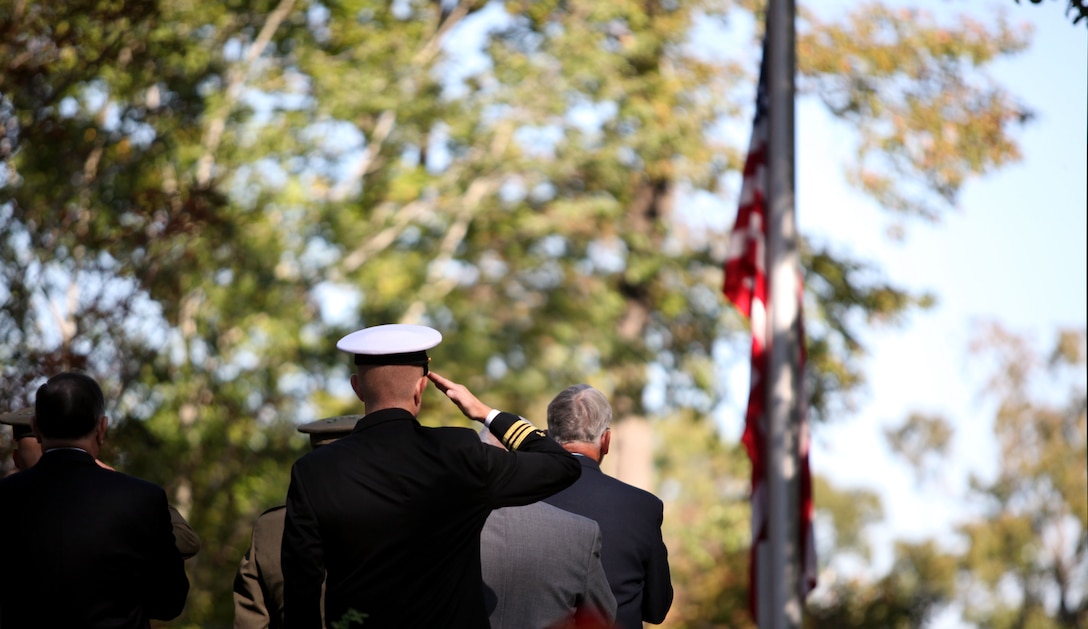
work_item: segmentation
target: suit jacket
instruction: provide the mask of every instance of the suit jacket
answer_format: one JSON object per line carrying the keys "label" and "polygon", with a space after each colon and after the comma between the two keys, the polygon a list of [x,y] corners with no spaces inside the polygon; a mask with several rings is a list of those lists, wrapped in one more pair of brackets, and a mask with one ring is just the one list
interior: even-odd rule
{"label": "suit jacket", "polygon": [[233,590],[235,629],[280,629],[283,625],[283,580],[280,559],[280,553],[286,510],[282,504],[265,511],[258,518],[254,526],[250,547],[240,562],[235,578]]}
{"label": "suit jacket", "polygon": [[539,430],[516,416],[501,412],[491,423],[491,430],[512,452],[481,443],[475,431],[466,428],[422,427],[406,409],[384,409],[362,417],[352,434],[304,455],[292,467],[282,551],[286,623],[291,629],[308,629],[320,626],[321,579],[327,576],[324,609],[329,623],[341,621],[348,613],[365,614],[365,629],[423,627],[488,628],[488,619],[483,603],[479,535],[487,517],[494,508],[532,503],[573,483],[582,472],[577,460]]}
{"label": "suit jacket", "polygon": [[547,503],[594,520],[599,524],[602,536],[602,563],[618,605],[617,625],[625,629],[641,629],[643,621],[656,624],[662,622],[671,606],[673,595],[667,552],[661,533],[663,518],[663,502],[654,495],[604,474],[597,461],[585,456],[576,456],[584,469],[580,479],[570,487],[546,499]]}
{"label": "suit jacket", "polygon": [[0,480],[0,504],[17,512],[18,517],[0,517],[0,539],[5,540],[4,569],[0,571],[0,624],[6,629],[53,627],[110,628],[144,628],[151,619],[171,620],[182,612],[189,587],[182,560],[176,545],[164,490],[152,483],[99,467],[89,453],[74,449],[56,449],[46,452],[35,467]]}
{"label": "suit jacket", "polygon": [[616,604],[601,563],[601,534],[598,525],[590,519],[538,502],[526,506],[502,508],[491,512],[481,533],[481,556],[484,584],[484,597],[492,629],[557,629],[573,626],[577,617],[593,617],[609,627],[615,621]]}

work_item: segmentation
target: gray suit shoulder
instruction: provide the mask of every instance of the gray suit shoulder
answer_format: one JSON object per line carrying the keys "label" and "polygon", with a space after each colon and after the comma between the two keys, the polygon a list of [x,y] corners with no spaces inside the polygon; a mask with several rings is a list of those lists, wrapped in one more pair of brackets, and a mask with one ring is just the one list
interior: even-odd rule
{"label": "gray suit shoulder", "polygon": [[583,528],[589,530],[595,530],[599,529],[598,523],[592,519],[560,508],[543,502],[538,502],[526,506],[532,508],[534,512],[534,516],[542,519],[546,518],[563,523],[572,528]]}

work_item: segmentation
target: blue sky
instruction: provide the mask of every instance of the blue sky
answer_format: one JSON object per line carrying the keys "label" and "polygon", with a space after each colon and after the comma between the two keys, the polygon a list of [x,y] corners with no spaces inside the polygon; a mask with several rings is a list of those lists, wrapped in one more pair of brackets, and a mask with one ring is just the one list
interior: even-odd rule
{"label": "blue sky", "polygon": [[[990,475],[996,467],[996,448],[992,434],[993,406],[977,396],[986,367],[971,361],[966,348],[979,321],[995,321],[1034,340],[1040,349],[1049,349],[1058,326],[1085,326],[1088,253],[1086,246],[1088,113],[1088,28],[1073,25],[1062,11],[1066,0],[1018,5],[1010,0],[998,3],[946,2],[934,6],[942,12],[965,13],[984,20],[996,9],[1005,9],[1011,21],[1032,23],[1036,30],[1029,50],[995,66],[995,77],[1038,114],[1034,121],[1016,133],[1023,152],[1022,161],[966,185],[958,211],[937,224],[911,223],[904,241],[897,243],[883,236],[887,221],[868,199],[847,188],[840,171],[853,146],[838,135],[848,132],[829,121],[817,106],[799,105],[797,123],[797,212],[800,229],[858,257],[876,262],[894,283],[937,294],[937,308],[913,316],[901,327],[869,333],[868,385],[857,414],[817,429],[812,455],[814,471],[845,487],[867,487],[882,495],[887,519],[874,533],[877,555],[871,570],[877,574],[889,567],[891,539],[936,537],[952,543],[952,523],[965,515],[958,505],[968,472]],[[890,454],[881,435],[882,427],[898,425],[911,410],[944,415],[953,421],[956,433],[947,474],[934,485],[918,486],[909,470]],[[816,4],[820,13],[843,2]],[[927,3],[894,2],[911,7]]]}

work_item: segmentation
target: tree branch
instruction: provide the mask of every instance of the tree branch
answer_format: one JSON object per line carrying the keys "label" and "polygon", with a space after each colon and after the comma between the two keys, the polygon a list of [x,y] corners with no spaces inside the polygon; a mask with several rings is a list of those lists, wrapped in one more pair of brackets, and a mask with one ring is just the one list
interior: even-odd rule
{"label": "tree branch", "polygon": [[275,31],[287,16],[293,7],[295,0],[282,0],[276,9],[269,15],[257,37],[247,51],[246,55],[242,61],[233,65],[228,74],[228,81],[225,101],[220,107],[215,117],[210,121],[203,138],[204,153],[198,161],[196,178],[198,186],[204,188],[210,184],[214,163],[214,157],[222,138],[227,119],[239,97],[248,74],[250,65],[263,53]]}

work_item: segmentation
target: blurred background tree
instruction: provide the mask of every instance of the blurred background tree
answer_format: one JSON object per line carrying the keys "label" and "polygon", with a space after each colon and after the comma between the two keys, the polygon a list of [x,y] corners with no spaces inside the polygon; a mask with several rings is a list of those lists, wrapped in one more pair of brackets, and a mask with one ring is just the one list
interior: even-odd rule
{"label": "blurred background tree", "polygon": [[[746,343],[746,325],[719,296],[726,233],[694,209],[707,199],[735,208],[728,180],[743,156],[728,128],[747,129],[759,52],[761,2],[721,0],[684,2],[275,0],[116,3],[90,0],[16,2],[0,8],[0,407],[23,407],[43,378],[64,368],[85,368],[102,381],[112,402],[108,460],[121,470],[163,484],[204,540],[203,552],[187,564],[193,585],[184,614],[170,626],[211,628],[231,625],[230,583],[257,513],[282,501],[290,463],[306,449],[296,423],[360,410],[347,385],[348,363],[333,344],[346,331],[385,322],[420,322],[444,332],[433,366],[498,405],[539,419],[554,392],[572,382],[589,382],[610,396],[619,422],[645,417],[655,427],[658,476],[679,597],[669,627],[744,626],[747,573],[746,461],[734,445],[724,444],[706,418],[729,392],[715,371],[721,343]],[[876,3],[856,6],[839,22],[822,22],[802,10],[798,24],[799,86],[858,131],[857,159],[848,175],[902,226],[915,217],[936,220],[954,207],[961,184],[1019,158],[1011,133],[1032,114],[987,75],[990,63],[1024,49],[1029,37],[1003,20],[940,23],[923,11],[892,10]],[[933,300],[884,280],[882,270],[815,243],[804,243],[813,418],[823,422],[850,410],[852,393],[863,383],[861,330],[894,323]],[[880,511],[871,496],[852,501],[822,484],[822,519],[835,525],[834,547],[863,553],[858,531]],[[706,53],[704,44],[741,24],[748,35],[731,58]],[[449,404],[428,392],[424,423],[461,423]],[[915,574],[945,574],[927,547],[902,555]],[[908,594],[916,584],[904,569],[887,587]],[[939,580],[927,601],[946,594]]]}
{"label": "blurred background tree", "polygon": [[966,617],[982,626],[998,629],[1021,627],[1060,628],[1084,627],[1088,622],[1088,413],[1085,385],[1088,370],[1085,329],[1059,330],[1053,349],[1044,353],[1029,340],[993,323],[982,328],[973,348],[993,370],[985,393],[998,403],[993,423],[999,450],[996,479],[973,478],[970,496],[979,504],[980,520],[964,523],[960,531],[967,542],[967,552],[961,557]]}
{"label": "blurred background tree", "polygon": [[[974,478],[959,499],[972,507],[959,526],[953,544],[932,541],[896,544],[894,565],[887,575],[871,582],[825,572],[827,590],[810,602],[806,625],[813,627],[922,627],[948,604],[962,606],[964,619],[980,627],[1008,629],[1030,627],[1052,629],[1082,627],[1088,619],[1088,411],[1085,383],[1088,379],[1084,328],[1057,330],[1053,349],[1045,353],[1035,343],[992,322],[981,325],[972,346],[980,364],[986,365],[991,377],[980,395],[996,407],[992,422],[998,443],[995,479]],[[892,450],[909,462],[924,490],[937,492],[952,430],[947,419],[912,413],[899,428],[885,432]],[[821,504],[835,512],[841,506],[825,498]]]}

